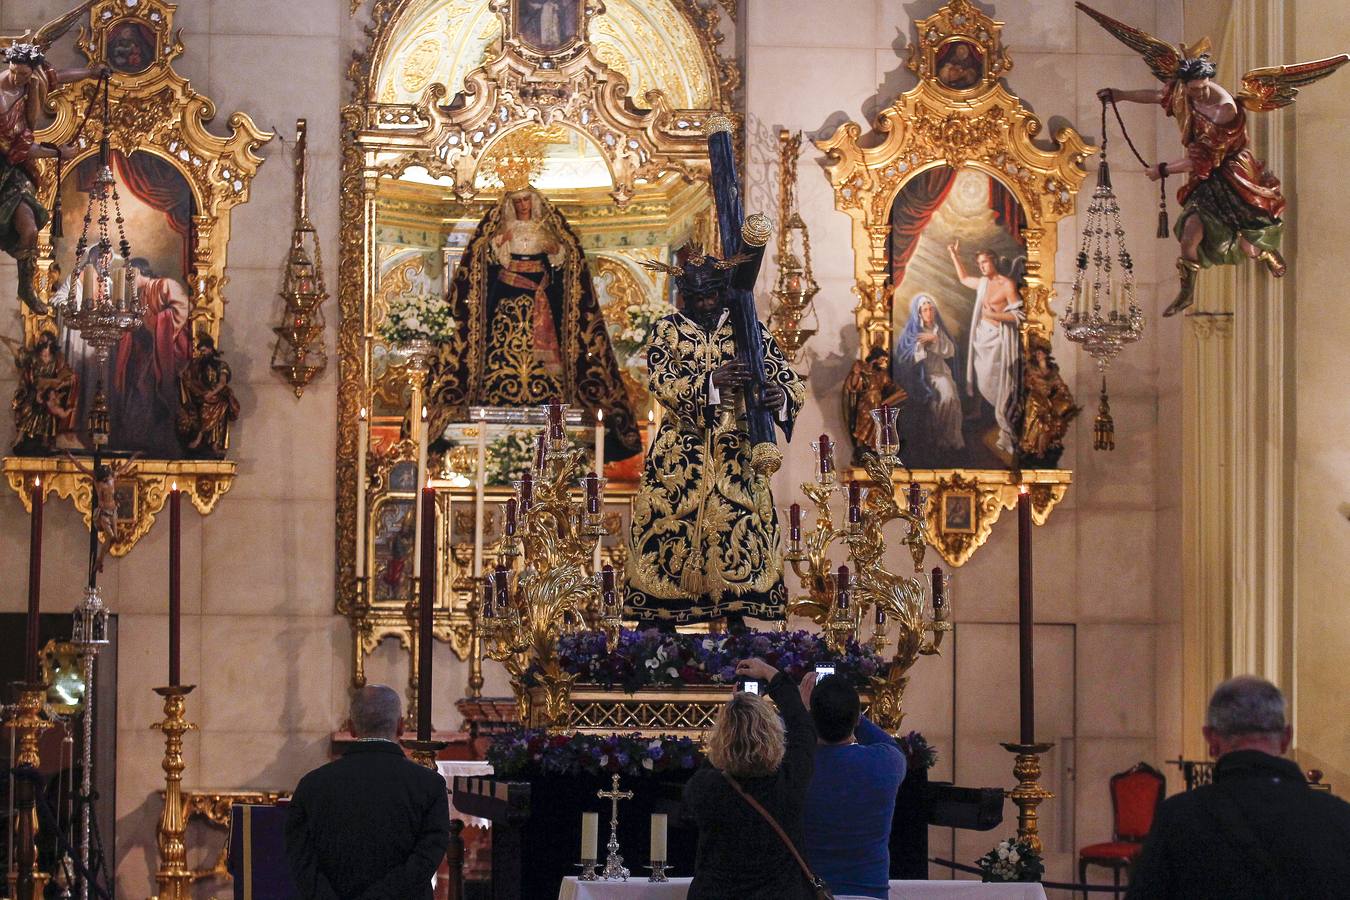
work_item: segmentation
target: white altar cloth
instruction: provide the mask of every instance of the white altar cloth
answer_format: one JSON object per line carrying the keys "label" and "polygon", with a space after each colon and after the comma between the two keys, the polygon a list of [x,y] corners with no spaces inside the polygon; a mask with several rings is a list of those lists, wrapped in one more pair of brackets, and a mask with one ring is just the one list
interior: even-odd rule
{"label": "white altar cloth", "polygon": [[[930,881],[890,881],[890,900],[1047,900],[1041,884],[987,884],[966,880],[934,880]],[[672,878],[666,883],[654,884],[646,881],[646,874],[636,874],[627,882],[579,882],[575,876],[568,877],[561,884],[558,900],[685,900],[692,878]]]}
{"label": "white altar cloth", "polygon": [[461,813],[455,810],[453,802],[453,785],[455,777],[485,777],[493,775],[493,767],[489,762],[480,760],[437,760],[437,770],[446,781],[447,789],[450,793],[450,808],[451,818],[462,821],[468,826],[476,826],[489,829],[491,824],[489,820]]}

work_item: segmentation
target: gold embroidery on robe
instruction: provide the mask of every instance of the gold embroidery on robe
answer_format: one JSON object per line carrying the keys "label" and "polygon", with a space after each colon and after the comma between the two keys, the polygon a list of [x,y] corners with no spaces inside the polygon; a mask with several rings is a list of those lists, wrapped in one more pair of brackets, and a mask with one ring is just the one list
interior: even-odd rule
{"label": "gold embroidery on robe", "polygon": [[[640,618],[694,622],[736,612],[765,619],[782,617],[786,600],[779,531],[768,478],[753,472],[743,399],[740,392],[725,392],[716,408],[707,405],[709,378],[714,369],[736,358],[732,325],[726,320],[711,334],[680,313],[658,321],[648,344],[649,389],[666,413],[645,462],[639,494],[634,502],[630,536],[628,614]],[[804,402],[805,389],[774,341],[762,328],[766,380],[782,387],[787,397],[785,423],[791,423]]]}

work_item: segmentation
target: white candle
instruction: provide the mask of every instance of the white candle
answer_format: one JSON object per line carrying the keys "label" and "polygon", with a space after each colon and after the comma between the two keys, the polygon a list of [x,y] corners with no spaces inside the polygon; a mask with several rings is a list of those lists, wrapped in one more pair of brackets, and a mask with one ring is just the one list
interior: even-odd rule
{"label": "white candle", "polygon": [[655,411],[649,408],[648,415],[648,424],[645,437],[645,453],[649,454],[655,439],[656,426]]}
{"label": "white candle", "polygon": [[584,812],[582,818],[581,860],[593,861],[598,859],[598,813],[592,812]]}
{"label": "white candle", "polygon": [[[421,405],[420,420],[415,419],[414,423],[417,429],[418,456],[417,469],[417,490],[428,486],[427,467],[428,443],[428,430],[427,426],[428,412],[426,405]],[[422,526],[421,503],[414,498],[415,514],[415,535],[414,572],[421,572],[421,544]]]}
{"label": "white candle", "polygon": [[80,276],[82,297],[85,305],[96,305],[98,296],[98,274],[96,268],[93,264],[88,264],[81,271]]}
{"label": "white candle", "polygon": [[650,859],[653,863],[667,861],[667,814],[652,814],[650,828],[651,836]]}
{"label": "white candle", "polygon": [[357,539],[355,557],[355,574],[359,577],[366,576],[365,563],[365,549],[367,529],[366,511],[367,462],[369,439],[369,420],[367,407],[359,409],[358,424],[357,471],[356,486],[356,533]]}
{"label": "white candle", "polygon": [[[604,415],[603,410],[597,410],[595,432],[595,455],[596,465],[594,470],[599,478],[604,479],[604,428],[603,423]],[[598,537],[593,552],[593,571],[597,573],[601,570],[602,562],[601,551],[604,538]],[[603,522],[603,496],[602,494],[600,505],[601,516]]]}
{"label": "white candle", "polygon": [[124,308],[126,301],[126,281],[125,277],[126,269],[120,258],[115,258],[110,270],[110,277],[111,281],[110,290],[112,302],[119,309]]}
{"label": "white candle", "polygon": [[473,562],[473,573],[476,582],[482,577],[483,569],[484,529],[486,478],[486,419],[480,411],[478,423],[476,447],[476,457],[477,475],[475,481],[474,555]]}

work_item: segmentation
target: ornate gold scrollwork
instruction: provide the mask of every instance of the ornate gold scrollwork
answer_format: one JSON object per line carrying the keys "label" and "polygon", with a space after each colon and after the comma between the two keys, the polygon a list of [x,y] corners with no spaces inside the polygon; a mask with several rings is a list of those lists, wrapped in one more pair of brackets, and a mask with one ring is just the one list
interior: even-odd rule
{"label": "ornate gold scrollwork", "polygon": [[[1054,329],[1050,302],[1059,219],[1073,213],[1077,192],[1087,173],[1082,162],[1093,150],[1072,127],[1058,129],[1051,149],[1042,149],[1033,140],[1042,130],[1041,121],[1000,82],[1013,65],[1000,39],[1003,26],[965,0],[952,0],[933,15],[915,22],[918,39],[911,47],[908,65],[920,82],[879,113],[873,125],[882,142],[864,147],[862,126],[849,121],[816,145],[830,158],[824,168],[834,190],[836,208],[852,218],[857,326],[860,336],[859,359],[878,346],[889,353],[895,339],[888,252],[891,206],[908,181],[920,173],[940,166],[977,169],[1000,181],[1015,197],[1027,219],[1022,234],[1028,256],[1023,299],[1026,316],[1022,336],[1024,351],[1032,335],[1048,340]],[[962,565],[986,539],[1001,509],[1014,507],[1019,482],[1032,482],[1043,498],[1037,521],[1042,522],[1073,480],[1065,470],[913,470],[913,478],[933,492],[928,515],[933,546],[950,565]],[[952,531],[939,519],[941,494],[955,491],[958,484],[974,493],[974,531]],[[964,43],[963,52],[977,62],[962,79],[941,63],[955,45]]]}

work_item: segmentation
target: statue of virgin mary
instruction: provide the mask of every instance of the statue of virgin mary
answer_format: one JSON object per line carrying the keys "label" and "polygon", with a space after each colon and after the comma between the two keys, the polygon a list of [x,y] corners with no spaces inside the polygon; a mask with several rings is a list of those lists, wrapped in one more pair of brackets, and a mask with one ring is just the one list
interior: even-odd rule
{"label": "statue of virgin mary", "polygon": [[448,422],[466,419],[469,406],[534,407],[556,399],[584,410],[592,417],[603,409],[607,459],[624,459],[641,451],[636,419],[625,389],[579,240],[557,208],[533,188],[510,192],[480,222],[458,266],[447,299],[456,327],[455,335],[440,346],[431,370],[429,411],[434,435],[441,433]]}

